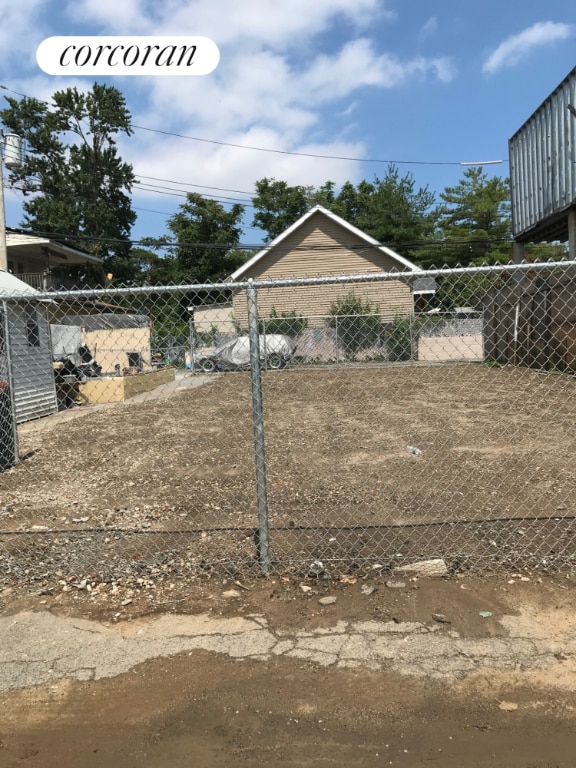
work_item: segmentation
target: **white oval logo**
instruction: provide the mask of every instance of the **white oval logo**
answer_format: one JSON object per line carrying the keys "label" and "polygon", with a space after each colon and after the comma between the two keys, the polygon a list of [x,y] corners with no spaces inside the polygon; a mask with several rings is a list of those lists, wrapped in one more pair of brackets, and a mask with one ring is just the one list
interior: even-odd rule
{"label": "white oval logo", "polygon": [[52,75],[92,76],[113,75],[121,76],[140,75],[167,75],[171,76],[186,75],[205,75],[211,73],[218,64],[220,56],[218,47],[211,39],[200,36],[81,36],[54,36],[46,39],[39,45],[36,55],[38,65],[46,73]]}

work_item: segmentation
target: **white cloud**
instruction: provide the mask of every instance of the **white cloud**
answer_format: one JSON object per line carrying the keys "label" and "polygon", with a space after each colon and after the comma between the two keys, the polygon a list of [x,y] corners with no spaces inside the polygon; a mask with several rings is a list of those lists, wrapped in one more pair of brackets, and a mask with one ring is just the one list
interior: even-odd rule
{"label": "white cloud", "polygon": [[45,0],[0,0],[0,61],[4,61],[11,57],[27,60],[31,63],[35,61],[35,53],[37,45],[41,42],[44,37],[41,26],[36,23],[31,23],[31,19],[35,16],[44,4]]}
{"label": "white cloud", "polygon": [[[449,57],[398,56],[371,32],[396,16],[387,9],[388,0],[250,0],[247,14],[246,3],[231,0],[66,0],[61,9],[74,26],[72,30],[42,29],[30,23],[39,41],[50,34],[205,35],[216,41],[222,54],[217,69],[207,77],[116,78],[111,82],[125,94],[136,125],[226,142],[291,151],[362,158],[367,150],[363,142],[350,139],[358,131],[351,118],[360,89],[398,89],[425,78],[448,83],[456,74]],[[360,180],[361,163],[251,151],[137,130],[130,139],[121,138],[120,152],[138,174],[251,191],[255,180],[267,175],[285,179],[290,183],[319,184],[330,178],[336,183]],[[20,76],[6,83],[18,91],[47,98],[57,89],[77,83],[68,79],[36,76],[27,80]],[[59,0],[0,0],[0,6],[19,7],[18,28],[24,30],[31,17]],[[329,32],[346,24],[349,39],[343,44],[334,44]],[[137,205],[154,208],[153,195],[139,191]],[[16,55],[21,42],[12,35],[9,44]],[[92,78],[82,78],[80,87],[91,88]],[[431,35],[435,22],[433,16],[425,26]],[[158,197],[177,206],[179,198]]]}
{"label": "white cloud", "polygon": [[417,74],[424,75],[431,72],[443,81],[452,79],[452,72],[449,60],[445,58],[435,59],[416,58],[404,62],[389,54],[378,55],[374,52],[372,44],[368,39],[362,38],[347,43],[335,56],[318,56],[305,77],[305,82],[316,99],[324,101],[345,96],[357,88],[365,86],[376,86],[389,88],[404,84],[410,78]]}
{"label": "white cloud", "polygon": [[456,77],[457,73],[455,65],[450,57],[440,57],[429,60],[426,69],[433,72],[438,79],[439,80],[444,83],[450,82]]}
{"label": "white cloud", "polygon": [[358,101],[353,101],[343,110],[338,113],[339,116],[343,117],[347,117],[351,116],[358,107]]}
{"label": "white cloud", "polygon": [[513,67],[529,56],[534,49],[559,41],[566,39],[574,33],[574,27],[568,24],[546,21],[548,22],[539,22],[517,34],[509,37],[500,44],[490,55],[483,64],[482,71],[486,74],[493,74],[504,67]]}
{"label": "white cloud", "polygon": [[[196,184],[206,183],[211,186],[244,191],[252,193],[255,180],[266,176],[285,180],[290,184],[318,185],[331,178],[338,186],[348,180],[359,181],[359,166],[354,160],[334,162],[323,158],[268,153],[174,139],[167,139],[158,153],[156,137],[152,135],[142,141],[142,134],[137,134],[138,148],[134,147],[133,140],[120,147],[122,155],[134,163],[135,170],[139,175]],[[286,144],[285,136],[278,132],[260,128],[255,128],[247,132],[230,135],[228,139],[234,143],[282,150],[293,149],[310,155],[325,154],[343,157],[358,157],[365,153],[363,143],[340,141],[301,144],[295,147]],[[136,206],[149,207],[155,194],[140,191],[135,187]],[[225,196],[243,198],[236,192],[214,192]],[[174,208],[181,201],[174,196]],[[196,188],[182,187],[182,191],[191,191]],[[247,217],[251,216],[251,208],[247,208]]]}
{"label": "white cloud", "polygon": [[134,27],[139,33],[205,35],[213,38],[219,46],[244,41],[247,45],[253,39],[275,48],[298,45],[298,36],[310,37],[324,30],[337,16],[342,16],[355,25],[362,26],[377,16],[390,18],[394,15],[384,9],[381,0],[287,0],[281,3],[274,3],[269,0],[250,0],[249,13],[245,4],[236,0],[165,0],[161,4],[140,0],[70,0],[67,11],[79,22],[97,22],[110,31],[119,34],[135,34]]}
{"label": "white cloud", "polygon": [[71,19],[81,24],[96,23],[113,33],[131,35],[146,34],[150,33],[151,20],[146,16],[145,3],[140,0],[73,0],[68,4],[67,12]]}
{"label": "white cloud", "polygon": [[437,17],[432,15],[426,22],[419,31],[418,36],[418,40],[422,41],[431,36],[437,31],[438,25]]}

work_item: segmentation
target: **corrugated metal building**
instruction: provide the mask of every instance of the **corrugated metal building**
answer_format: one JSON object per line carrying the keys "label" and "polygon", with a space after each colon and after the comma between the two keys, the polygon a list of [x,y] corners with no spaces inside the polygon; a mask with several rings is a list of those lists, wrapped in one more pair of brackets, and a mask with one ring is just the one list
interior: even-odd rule
{"label": "corrugated metal building", "polygon": [[570,241],[571,257],[576,258],[576,66],[516,132],[509,140],[510,173],[513,235],[516,242]]}
{"label": "corrugated metal building", "polygon": [[[5,271],[0,270],[0,307],[2,311],[2,322],[7,331],[7,345],[17,424],[56,412],[58,408],[53,367],[47,306],[46,303],[35,299],[36,291],[27,284]],[[26,295],[21,300],[13,301],[8,299],[15,295]]]}

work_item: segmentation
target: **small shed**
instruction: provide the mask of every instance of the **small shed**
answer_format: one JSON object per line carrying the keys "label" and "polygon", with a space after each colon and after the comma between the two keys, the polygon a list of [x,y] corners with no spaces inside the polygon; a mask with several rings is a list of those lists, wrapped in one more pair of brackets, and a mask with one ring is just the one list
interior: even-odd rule
{"label": "small shed", "polygon": [[59,319],[57,324],[51,324],[52,346],[55,358],[67,357],[77,364],[81,362],[78,355],[78,349],[82,344],[87,346],[104,374],[112,374],[129,366],[135,366],[142,370],[151,370],[151,325],[149,316],[124,313],[101,313],[92,315],[68,315]]}
{"label": "small shed", "polygon": [[37,291],[8,272],[0,269],[0,323],[5,330],[5,345],[13,394],[17,424],[54,413],[58,408],[52,358],[47,303],[36,298]]}

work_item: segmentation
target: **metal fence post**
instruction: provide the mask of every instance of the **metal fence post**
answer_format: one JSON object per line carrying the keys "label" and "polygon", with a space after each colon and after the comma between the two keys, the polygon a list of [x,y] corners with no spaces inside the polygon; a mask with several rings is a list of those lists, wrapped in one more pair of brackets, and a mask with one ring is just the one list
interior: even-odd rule
{"label": "metal fence post", "polygon": [[338,316],[336,313],[335,318],[335,334],[336,356],[336,365],[338,365],[340,361],[339,356],[339,348],[338,327]]}
{"label": "metal fence post", "polygon": [[261,374],[261,363],[259,329],[256,289],[251,284],[247,289],[247,297],[250,351],[250,363],[254,436],[256,483],[258,510],[258,528],[255,534],[255,540],[258,558],[263,575],[268,576],[270,572],[269,528],[266,474],[266,466],[263,409]]}
{"label": "metal fence post", "polygon": [[14,381],[12,365],[12,357],[10,331],[10,327],[8,311],[9,306],[7,302],[3,300],[2,304],[3,326],[3,334],[4,348],[4,352],[6,359],[7,368],[6,369],[10,401],[12,421],[12,437],[14,452],[14,463],[16,464],[20,462],[15,400],[14,387]]}
{"label": "metal fence post", "polygon": [[190,365],[190,372],[193,374],[195,371],[194,361],[195,353],[195,333],[194,314],[192,310],[189,319],[189,343]]}

